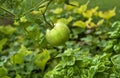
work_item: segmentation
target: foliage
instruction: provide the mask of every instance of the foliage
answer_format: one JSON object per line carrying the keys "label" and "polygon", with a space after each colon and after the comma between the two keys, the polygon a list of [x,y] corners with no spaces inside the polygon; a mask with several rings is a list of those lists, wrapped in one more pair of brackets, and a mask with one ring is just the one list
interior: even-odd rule
{"label": "foliage", "polygon": [[[90,2],[83,4],[78,3],[80,2],[69,0],[1,0],[0,3],[0,77],[3,78],[63,78],[119,78],[120,68],[120,53],[119,55],[120,48],[120,44],[119,40],[120,34],[120,24],[119,20],[117,21],[111,21],[116,14],[116,7],[110,9],[105,11],[100,10],[98,5],[92,8],[88,8]],[[55,23],[59,23],[59,21],[63,23],[67,29],[62,30],[64,26],[60,29],[54,29]],[[48,33],[48,37],[50,33],[54,34],[54,38],[48,38],[46,40],[46,32],[49,28],[56,31],[54,33],[52,32]],[[61,45],[54,46],[49,43],[49,39],[54,42],[54,39],[57,41],[61,41],[63,37],[64,39]],[[69,41],[68,39],[69,33],[70,34]],[[62,37],[59,35],[57,34],[62,34]],[[67,30],[70,31],[68,34]],[[63,33],[67,33],[67,34],[63,34]]]}

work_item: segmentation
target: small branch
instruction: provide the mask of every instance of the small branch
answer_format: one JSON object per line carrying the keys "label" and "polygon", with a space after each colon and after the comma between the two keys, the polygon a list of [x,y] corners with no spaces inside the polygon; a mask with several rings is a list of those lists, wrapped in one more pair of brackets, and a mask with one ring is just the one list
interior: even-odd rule
{"label": "small branch", "polygon": [[46,8],[43,14],[45,14],[48,8],[48,7],[52,1],[53,0],[50,0],[46,6]]}
{"label": "small branch", "polygon": [[45,21],[50,27],[51,29],[52,27],[52,26],[47,20],[45,14],[48,8],[48,7],[52,1],[53,0],[50,0],[46,6],[46,8],[44,12],[42,12],[43,17]]}
{"label": "small branch", "polygon": [[0,5],[0,9],[1,9],[14,16],[16,15],[14,14],[8,10],[1,6]]}
{"label": "small branch", "polygon": [[45,22],[51,27],[52,26],[47,20],[44,13],[42,12],[43,17]]}
{"label": "small branch", "polygon": [[42,0],[40,2],[35,5],[33,5],[35,6],[26,11],[22,13],[22,16],[25,15],[36,8],[37,7],[42,3],[44,3],[44,1]]}

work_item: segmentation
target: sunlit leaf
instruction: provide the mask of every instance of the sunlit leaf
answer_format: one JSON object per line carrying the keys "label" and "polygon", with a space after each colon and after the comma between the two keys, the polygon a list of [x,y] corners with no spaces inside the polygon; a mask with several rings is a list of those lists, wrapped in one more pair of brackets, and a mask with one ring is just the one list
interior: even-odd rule
{"label": "sunlit leaf", "polygon": [[96,26],[97,25],[93,22],[89,22],[88,24],[87,22],[87,28],[92,28]]}
{"label": "sunlit leaf", "polygon": [[14,25],[19,26],[21,24],[19,22],[15,20],[14,23]]}
{"label": "sunlit leaf", "polygon": [[88,1],[86,4],[82,5],[78,8],[74,9],[74,13],[78,13],[81,14],[87,10],[88,5],[89,1]]}
{"label": "sunlit leaf", "polygon": [[39,8],[39,12],[44,12],[46,8],[47,7],[41,7],[43,8]]}
{"label": "sunlit leaf", "polygon": [[36,54],[35,62],[34,60],[35,65],[41,69],[43,72],[44,70],[47,62],[50,58],[50,53],[49,55],[48,50],[43,50],[43,52],[37,55]]}
{"label": "sunlit leaf", "polygon": [[20,18],[20,22],[26,22],[27,20],[25,16],[23,16]]}
{"label": "sunlit leaf", "polygon": [[73,18],[70,16],[70,17],[66,19],[67,18],[61,18],[57,20],[57,22],[61,22],[65,24],[67,24],[72,21]]}
{"label": "sunlit leaf", "polygon": [[7,26],[0,26],[0,32],[4,33],[5,34],[9,35],[15,32],[16,30],[16,28],[9,25]]}
{"label": "sunlit leaf", "polygon": [[84,17],[88,18],[92,17],[93,14],[91,10],[87,10],[87,11],[82,13]]}
{"label": "sunlit leaf", "polygon": [[100,8],[97,6],[91,9],[89,10],[93,13],[94,13]]}
{"label": "sunlit leaf", "polygon": [[64,8],[66,9],[64,10],[69,10],[67,11],[72,10],[75,8],[77,8],[75,7],[80,5],[79,4],[77,1],[73,1],[69,3],[74,5],[76,6],[74,6],[66,4],[65,4]]}
{"label": "sunlit leaf", "polygon": [[31,14],[36,15],[42,15],[44,12],[46,8],[47,7],[42,7],[40,8],[38,9],[40,10],[33,10],[31,13]]}
{"label": "sunlit leaf", "polygon": [[89,18],[91,18],[93,15],[94,14],[96,13],[99,7],[97,5],[96,7],[86,11],[82,13],[84,17]]}
{"label": "sunlit leaf", "polygon": [[39,11],[32,11],[31,13],[34,15],[41,15],[41,12]]}
{"label": "sunlit leaf", "polygon": [[64,11],[63,10],[62,8],[57,8],[53,10],[53,13],[56,14],[60,14]]}
{"label": "sunlit leaf", "polygon": [[87,26],[86,23],[80,20],[75,22],[74,21],[73,26],[76,26],[84,28]]}
{"label": "sunlit leaf", "polygon": [[97,25],[93,22],[92,23],[92,18],[90,18],[85,22],[87,26],[87,28],[91,28]]}
{"label": "sunlit leaf", "polygon": [[116,9],[117,8],[112,8],[114,9],[104,12],[100,11],[99,13],[99,17],[103,18],[108,20],[109,19],[116,15],[115,11]]}
{"label": "sunlit leaf", "polygon": [[105,19],[102,19],[97,22],[97,26],[99,26],[103,24],[104,20]]}

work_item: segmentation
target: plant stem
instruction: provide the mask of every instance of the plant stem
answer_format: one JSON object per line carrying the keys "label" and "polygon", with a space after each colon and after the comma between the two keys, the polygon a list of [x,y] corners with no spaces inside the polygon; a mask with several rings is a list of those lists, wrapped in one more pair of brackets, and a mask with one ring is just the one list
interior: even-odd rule
{"label": "plant stem", "polygon": [[48,8],[48,7],[52,1],[53,0],[50,0],[46,6],[46,8],[44,12],[42,12],[43,17],[45,21],[51,29],[53,27],[47,20],[45,14]]}
{"label": "plant stem", "polygon": [[0,5],[0,9],[1,9],[14,16],[16,15],[14,14],[5,8],[1,6]]}

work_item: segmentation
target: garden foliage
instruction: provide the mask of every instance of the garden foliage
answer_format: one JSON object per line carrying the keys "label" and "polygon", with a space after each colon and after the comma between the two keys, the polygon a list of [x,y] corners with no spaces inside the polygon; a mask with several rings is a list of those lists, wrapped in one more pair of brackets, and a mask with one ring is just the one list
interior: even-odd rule
{"label": "garden foliage", "polygon": [[[86,4],[81,4],[75,0],[71,1],[67,0],[1,0],[0,3],[0,78],[120,78],[120,39],[119,41],[120,35],[120,21],[118,20],[111,21],[116,14],[116,7],[110,9],[105,11],[99,10],[99,6],[88,8],[89,0]],[[48,32],[48,37],[46,40],[46,31],[53,29],[56,23],[61,23],[69,28],[66,31],[62,29],[58,29],[53,32],[51,30],[52,36],[51,38]],[[61,34],[64,32],[68,34],[61,35],[56,35],[56,33]],[[54,39],[60,44],[54,45]],[[67,42],[59,42],[59,39],[63,39]],[[69,40],[64,38],[69,35]],[[52,41],[53,45],[50,44]]]}

